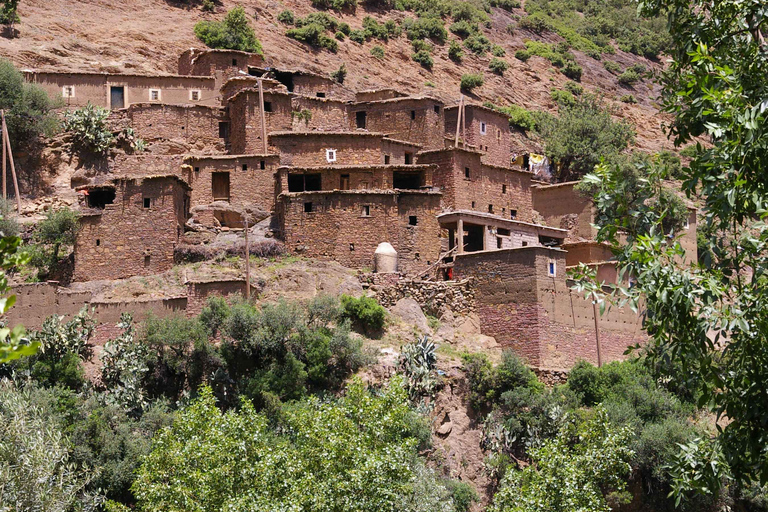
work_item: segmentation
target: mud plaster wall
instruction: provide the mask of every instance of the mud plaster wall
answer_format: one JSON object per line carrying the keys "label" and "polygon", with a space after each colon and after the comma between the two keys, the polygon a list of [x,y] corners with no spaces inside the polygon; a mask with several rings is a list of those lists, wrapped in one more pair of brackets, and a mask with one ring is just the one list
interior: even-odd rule
{"label": "mud plaster wall", "polygon": [[[405,273],[424,269],[436,260],[439,250],[439,228],[436,218],[439,208],[440,194],[410,193],[314,193],[283,194],[277,199],[286,247],[293,252],[300,253],[310,257],[329,258],[352,268],[373,267],[373,254],[380,242],[389,242],[399,252],[399,269]],[[415,216],[417,224],[413,226],[409,225],[410,216]],[[305,212],[305,203],[312,203],[311,212]],[[368,206],[368,216],[363,211],[363,206]]]}
{"label": "mud plaster wall", "polygon": [[[122,181],[117,186],[117,198],[115,204],[106,205],[101,214],[82,217],[80,230],[75,245],[75,264],[74,281],[107,279],[113,280],[138,275],[149,275],[164,272],[173,266],[174,248],[186,222],[185,201],[186,190],[173,178],[158,178],[139,183],[135,180]],[[150,198],[150,208],[144,208],[144,198]]]}
{"label": "mud plaster wall", "polygon": [[313,75],[295,74],[292,79],[293,83],[293,93],[300,95],[312,97],[317,97],[317,93],[324,93],[326,98],[343,101],[351,101],[355,99],[354,93],[342,85],[328,78]]}
{"label": "mud plaster wall", "polygon": [[215,78],[216,84],[216,91],[218,91],[228,78],[242,76],[241,72],[248,73],[248,66],[261,66],[265,60],[261,56],[237,51],[224,51],[188,50],[181,54],[178,63],[178,73],[182,75],[210,76]]}
{"label": "mud plaster wall", "polygon": [[[443,191],[443,208],[463,209],[495,214],[510,219],[512,210],[516,210],[515,219],[526,222],[533,222],[533,205],[531,193],[531,175],[525,172],[481,164],[480,154],[459,150],[445,150],[418,155],[418,163],[434,163],[438,166],[433,176],[433,183]],[[464,173],[469,168],[469,179]]]}
{"label": "mud plaster wall", "polygon": [[366,111],[366,129],[372,132],[378,132],[386,134],[392,138],[419,144],[425,149],[437,149],[443,147],[444,112],[443,105],[436,100],[424,99],[407,99],[377,103],[355,104],[350,110],[349,127],[356,130],[356,112]]}
{"label": "mud plaster wall", "polygon": [[274,210],[275,186],[275,173],[278,166],[279,157],[275,155],[241,155],[228,158],[200,158],[186,159],[182,176],[192,188],[191,195],[191,207],[207,205],[214,201],[212,189],[213,172],[229,172],[230,193],[229,200],[230,204],[238,206],[255,206],[264,211],[270,211]]}
{"label": "mud plaster wall", "polygon": [[[261,130],[261,114],[258,91],[250,90],[239,93],[229,101],[230,131],[230,146],[232,154],[263,153],[263,142]],[[292,113],[291,97],[286,94],[265,91],[263,94],[265,103],[270,102],[272,112],[265,112],[265,121],[267,134],[276,131],[292,130]]]}
{"label": "mud plaster wall", "polygon": [[341,101],[330,100],[318,98],[301,96],[294,96],[292,99],[292,112],[300,112],[306,109],[311,113],[311,119],[308,121],[294,116],[293,121],[293,130],[298,131],[317,130],[336,131],[343,131],[348,129],[348,104]]}
{"label": "mud plaster wall", "polygon": [[226,121],[222,109],[209,107],[195,106],[177,106],[143,103],[130,106],[126,114],[137,136],[146,140],[174,140],[186,142],[197,151],[212,151],[223,152],[225,148],[225,141],[219,137],[219,122]]}
{"label": "mud plaster wall", "polygon": [[[280,155],[280,165],[303,167],[337,165],[375,165],[383,163],[382,146],[382,138],[374,136],[356,136],[352,134],[331,135],[318,133],[319,134],[304,134],[271,136],[270,140]],[[336,150],[336,159],[333,163],[327,160],[327,152],[330,148]]]}
{"label": "mud plaster wall", "polygon": [[561,248],[567,251],[566,258],[566,266],[574,266],[580,263],[602,262],[612,260],[614,257],[612,252],[608,246],[602,244],[596,243],[588,243],[566,244]]}
{"label": "mud plaster wall", "polygon": [[[568,369],[580,359],[597,363],[597,355],[592,304],[577,293],[570,290],[565,279],[565,257],[562,251],[539,247],[529,247],[518,249],[472,253],[456,256],[454,278],[474,277],[477,308],[484,334],[492,336],[503,346],[512,348],[532,365],[543,369]],[[622,359],[625,347],[645,340],[639,317],[630,310],[612,308],[599,318],[602,358],[604,362]],[[556,274],[553,278],[547,275],[550,261],[556,264]]]}
{"label": "mud plaster wall", "polygon": [[[488,164],[509,167],[511,162],[511,141],[508,118],[506,115],[468,106],[464,109],[466,114],[465,126],[466,143],[477,147],[483,154],[482,161]],[[455,136],[458,108],[451,108],[446,110],[445,119],[445,135],[450,136]],[[482,122],[486,125],[485,135],[482,132]]]}
{"label": "mud plaster wall", "polygon": [[592,225],[594,213],[591,201],[574,189],[575,182],[548,186],[537,186],[532,188],[534,209],[541,215],[547,225],[570,230],[565,241],[594,240],[596,232]]}

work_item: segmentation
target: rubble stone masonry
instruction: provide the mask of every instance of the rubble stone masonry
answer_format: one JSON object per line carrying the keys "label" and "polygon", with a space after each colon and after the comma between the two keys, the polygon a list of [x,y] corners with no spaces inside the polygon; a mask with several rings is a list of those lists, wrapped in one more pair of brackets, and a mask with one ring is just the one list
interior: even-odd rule
{"label": "rubble stone masonry", "polygon": [[280,155],[280,161],[281,165],[300,167],[339,165],[359,166],[364,165],[379,165],[385,163],[382,151],[382,135],[377,133],[337,132],[282,132],[270,134],[270,144],[274,146]]}
{"label": "rubble stone masonry", "polygon": [[443,137],[444,133],[444,110],[443,103],[437,99],[425,97],[421,98],[408,97],[356,103],[350,109],[350,116],[349,125],[351,129],[358,129],[358,112],[365,113],[365,124],[363,128],[370,131],[383,133],[392,138],[419,144],[425,149],[435,149],[444,147]]}
{"label": "rubble stone masonry", "polygon": [[[465,105],[466,120],[464,121],[465,131],[465,143],[473,146],[483,153],[482,162],[498,166],[509,167],[511,162],[511,140],[508,117],[504,114],[495,111],[489,108],[478,105]],[[445,109],[445,134],[451,138],[455,136],[458,111],[457,105]]]}
{"label": "rubble stone masonry", "polygon": [[[234,95],[230,100],[228,109],[231,122],[230,129],[230,152],[234,154],[263,153],[263,143],[258,90],[252,89],[246,89]],[[265,117],[266,133],[283,131],[292,129],[292,102],[290,94],[273,91],[264,91]]]}
{"label": "rubble stone masonry", "polygon": [[126,116],[137,136],[148,141],[159,140],[173,140],[182,141],[202,152],[209,152],[214,151],[221,152],[225,151],[225,140],[219,136],[219,126],[221,122],[226,122],[225,112],[220,107],[188,106],[178,106],[158,104],[143,103],[131,105],[127,110]]}

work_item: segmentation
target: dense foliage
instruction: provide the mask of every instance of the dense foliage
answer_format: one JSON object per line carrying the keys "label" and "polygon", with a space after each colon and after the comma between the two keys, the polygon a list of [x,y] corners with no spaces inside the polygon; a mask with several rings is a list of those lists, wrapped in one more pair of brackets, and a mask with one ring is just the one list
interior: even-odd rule
{"label": "dense foliage", "polygon": [[67,110],[64,115],[64,122],[63,127],[71,136],[73,149],[80,152],[98,155],[105,154],[110,148],[115,140],[114,135],[108,123],[108,118],[111,110],[93,105],[89,102],[86,106],[73,110]]}
{"label": "dense foliage", "polygon": [[248,21],[244,8],[239,6],[229,11],[223,21],[200,21],[195,25],[194,30],[196,37],[203,43],[212,48],[237,50],[256,53],[263,56],[262,47]]}

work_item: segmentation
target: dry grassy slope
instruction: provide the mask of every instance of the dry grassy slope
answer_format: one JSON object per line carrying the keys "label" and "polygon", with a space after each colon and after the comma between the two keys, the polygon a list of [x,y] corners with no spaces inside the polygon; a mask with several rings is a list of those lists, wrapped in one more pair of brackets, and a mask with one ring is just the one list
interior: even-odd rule
{"label": "dry grassy slope", "polygon": [[[472,71],[483,71],[486,79],[485,85],[476,90],[477,100],[490,100],[501,104],[511,102],[532,109],[555,109],[549,90],[567,80],[542,58],[534,57],[524,64],[514,58],[514,52],[524,46],[524,40],[538,38],[535,34],[517,30],[512,37],[504,30],[513,21],[509,13],[495,8],[491,16],[491,29],[484,29],[491,40],[505,47],[510,68],[502,77],[490,73],[487,68],[490,57],[478,58],[467,51],[463,62],[460,66],[447,59],[447,45],[435,49],[435,65],[430,73],[412,60],[410,45],[405,37],[385,43],[371,41],[362,46],[348,40],[342,43],[337,54],[315,50],[284,36],[285,26],[276,21],[277,13],[286,8],[301,16],[313,11],[309,0],[222,1],[214,14],[204,13],[198,8],[160,0],[23,0],[19,9],[22,21],[19,25],[20,35],[17,39],[0,39],[0,54],[7,56],[20,66],[80,70],[175,72],[178,53],[190,47],[200,45],[193,33],[194,24],[201,19],[222,18],[227,10],[239,4],[255,17],[253,25],[264,47],[267,59],[272,65],[328,73],[346,62],[349,72],[347,83],[354,89],[390,86],[412,93],[427,93],[439,96],[448,103],[458,101],[460,75]],[[661,130],[662,117],[652,103],[653,91],[648,82],[640,83],[632,90],[619,87],[615,77],[605,70],[603,64],[577,52],[577,60],[584,68],[582,83],[587,89],[603,92],[611,100],[630,92],[639,100],[636,106],[617,102],[621,115],[637,125],[639,148],[652,152],[671,145]],[[335,14],[354,28],[361,28],[363,16],[371,15],[380,20],[390,18],[401,19],[408,14],[394,11],[388,13],[370,12],[362,6],[353,14]],[[651,68],[652,62],[619,51],[611,58],[626,66],[639,61]],[[370,47],[379,43],[386,48],[386,57],[381,62],[370,56]],[[549,33],[543,39],[554,42],[560,38]]]}

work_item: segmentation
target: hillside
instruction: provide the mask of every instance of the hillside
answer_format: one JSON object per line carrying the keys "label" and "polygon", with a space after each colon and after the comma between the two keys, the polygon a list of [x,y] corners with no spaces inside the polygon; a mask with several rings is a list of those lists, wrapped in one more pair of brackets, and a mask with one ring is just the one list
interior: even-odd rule
{"label": "hillside", "polygon": [[[522,7],[510,12],[494,7],[482,32],[494,43],[504,47],[510,68],[501,77],[488,70],[491,53],[479,58],[465,49],[463,61],[459,65],[448,58],[448,44],[434,46],[434,68],[427,70],[411,59],[411,44],[404,35],[386,42],[373,40],[360,45],[348,39],[340,42],[337,54],[315,49],[285,36],[286,25],[277,21],[277,15],[287,8],[300,17],[316,11],[307,0],[219,2],[214,13],[204,12],[198,4],[189,5],[160,0],[110,2],[105,0],[28,0],[20,4],[21,23],[17,24],[18,38],[0,38],[0,52],[22,68],[43,68],[60,70],[130,72],[175,72],[178,54],[188,48],[202,46],[193,33],[194,24],[203,19],[221,19],[228,9],[241,4],[253,18],[253,25],[264,48],[268,65],[301,69],[328,74],[345,62],[349,72],[346,83],[356,90],[391,86],[408,93],[432,94],[451,104],[458,100],[460,75],[470,72],[483,72],[485,84],[476,90],[474,100],[516,105],[529,109],[554,111],[557,107],[550,95],[550,89],[559,88],[569,80],[542,57],[534,56],[524,63],[514,57],[516,51],[524,48],[526,39],[554,43],[563,39],[552,32],[537,34],[517,27],[511,36],[506,28],[516,23],[515,18],[526,15]],[[615,75],[606,70],[603,63],[575,50],[571,50],[584,70],[581,82],[585,89],[601,93],[618,108],[620,116],[632,122],[638,131],[636,147],[649,153],[672,147],[660,128],[663,120],[653,102],[656,91],[649,80],[641,80],[633,88],[620,86]],[[371,16],[381,22],[391,19],[399,21],[414,14],[396,10],[384,11],[370,10],[366,4],[360,4],[354,12],[330,13],[353,29],[360,29],[364,16]],[[618,50],[609,58],[625,68],[639,62],[649,69],[660,67],[658,63]],[[375,44],[385,47],[384,59],[372,58],[370,50]],[[638,104],[622,104],[617,98],[632,93]]]}

